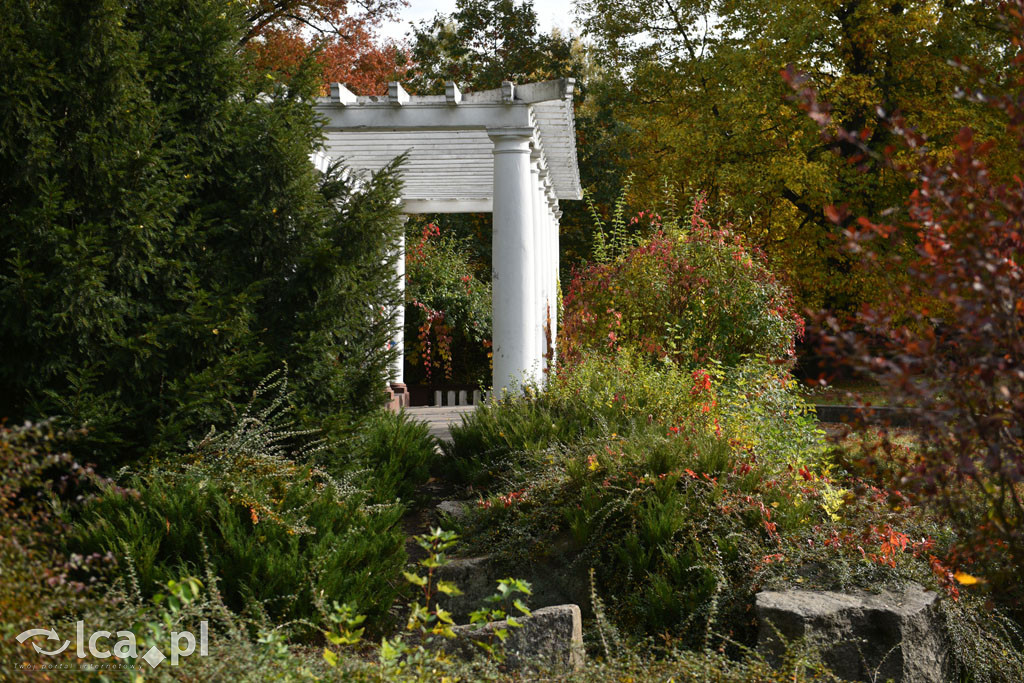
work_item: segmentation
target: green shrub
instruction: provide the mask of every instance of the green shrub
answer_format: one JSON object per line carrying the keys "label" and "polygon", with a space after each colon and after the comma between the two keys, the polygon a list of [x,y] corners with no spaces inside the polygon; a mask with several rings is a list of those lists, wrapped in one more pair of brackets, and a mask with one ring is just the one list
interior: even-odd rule
{"label": "green shrub", "polygon": [[450,475],[481,483],[507,470],[527,468],[542,461],[536,455],[559,445],[642,432],[666,433],[716,434],[762,459],[784,467],[808,465],[820,459],[824,452],[823,435],[817,428],[812,408],[805,402],[786,368],[755,358],[744,358],[729,369],[715,364],[685,372],[672,362],[651,363],[627,348],[617,354],[614,365],[598,353],[585,356],[568,371],[558,373],[545,393],[509,398],[479,407],[451,429],[451,443],[442,445],[449,457],[444,461]]}
{"label": "green shrub", "polygon": [[466,257],[471,250],[468,245],[447,233],[443,235],[435,224],[429,223],[420,230],[415,225],[408,234],[405,333],[407,343],[407,383],[422,383],[446,381],[467,384],[490,384],[491,310],[491,289],[489,280],[480,279],[474,266]]}
{"label": "green shrub", "polygon": [[113,489],[83,510],[68,544],[75,551],[113,553],[132,565],[147,596],[160,584],[182,575],[202,573],[206,566],[221,579],[226,604],[238,611],[257,603],[275,620],[303,618],[315,619],[325,600],[348,601],[376,619],[386,614],[399,591],[397,578],[405,561],[404,536],[399,523],[404,508],[396,505],[368,505],[371,494],[308,463],[323,442],[300,443],[305,433],[294,429],[285,375],[265,380],[232,431],[211,433],[179,461],[160,466],[128,480],[135,494]]}
{"label": "green shrub", "polygon": [[430,434],[428,424],[417,421],[404,412],[395,413],[382,410],[371,414],[361,422],[355,435],[356,443],[352,446],[355,452],[352,462],[338,463],[329,458],[324,458],[324,466],[328,471],[340,475],[353,466],[366,471],[366,486],[371,491],[376,502],[392,502],[397,498],[408,500],[413,498],[417,486],[427,480],[437,456],[437,440]]}
{"label": "green shrub", "polygon": [[367,509],[361,492],[340,492],[332,482],[318,481],[305,467],[292,473],[301,483],[291,486],[279,503],[285,509],[301,509],[308,532],[301,533],[273,518],[279,511],[272,508],[267,518],[235,501],[218,484],[207,480],[155,476],[135,478],[129,482],[138,492],[139,497],[111,494],[88,508],[79,523],[72,544],[79,549],[114,553],[133,565],[144,595],[151,595],[159,585],[178,575],[202,573],[206,562],[219,578],[227,606],[240,613],[256,600],[274,620],[317,618],[319,603],[331,599],[354,602],[367,614],[380,619],[399,593],[393,583],[405,559],[402,534],[398,526],[401,508]]}
{"label": "green shrub", "polygon": [[[764,569],[763,557],[777,555],[782,537],[830,520],[842,498],[835,488],[812,472],[826,472],[824,437],[786,369],[758,358],[741,358],[732,368],[714,364],[686,371],[669,360],[654,364],[630,349],[621,349],[612,365],[603,355],[590,354],[554,378],[547,393],[506,400],[479,408],[453,429],[448,462],[454,472],[490,488],[468,536],[480,535],[479,550],[495,551],[515,569],[533,564],[537,553],[564,553],[558,561],[581,573],[592,566],[615,621],[632,633],[671,632],[689,647],[699,647],[720,620],[749,638],[751,625],[740,618],[749,605],[751,589]],[[565,538],[571,539],[571,551],[565,551]]]}

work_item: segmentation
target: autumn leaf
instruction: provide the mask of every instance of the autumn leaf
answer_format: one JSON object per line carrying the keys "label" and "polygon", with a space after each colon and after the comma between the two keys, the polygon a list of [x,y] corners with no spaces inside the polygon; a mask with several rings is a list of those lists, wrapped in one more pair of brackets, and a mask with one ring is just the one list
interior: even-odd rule
{"label": "autumn leaf", "polygon": [[971,586],[983,582],[983,580],[962,571],[958,571],[954,573],[954,577],[959,584],[966,586]]}

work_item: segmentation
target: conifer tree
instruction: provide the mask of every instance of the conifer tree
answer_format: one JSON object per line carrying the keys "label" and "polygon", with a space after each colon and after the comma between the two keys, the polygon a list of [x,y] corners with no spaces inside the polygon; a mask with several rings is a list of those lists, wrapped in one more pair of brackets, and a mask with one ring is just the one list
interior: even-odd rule
{"label": "conifer tree", "polygon": [[53,413],[90,428],[92,455],[109,466],[176,447],[208,425],[229,420],[234,406],[267,373],[288,363],[301,413],[309,425],[332,425],[381,401],[387,366],[388,311],[396,296],[388,258],[397,230],[398,177],[393,166],[364,182],[334,170],[322,177],[308,161],[321,136],[311,102],[318,90],[314,69],[301,70],[286,84],[256,70],[239,41],[248,29],[241,5],[205,0],[0,0],[0,183],[0,416],[14,422]]}

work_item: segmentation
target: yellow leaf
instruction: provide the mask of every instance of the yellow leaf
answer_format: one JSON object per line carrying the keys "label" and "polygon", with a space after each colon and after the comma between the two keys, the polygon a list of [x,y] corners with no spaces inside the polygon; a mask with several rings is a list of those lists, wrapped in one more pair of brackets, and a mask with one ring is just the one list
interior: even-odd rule
{"label": "yellow leaf", "polygon": [[982,580],[964,572],[958,571],[953,574],[956,581],[962,585],[968,586],[977,584],[982,582]]}

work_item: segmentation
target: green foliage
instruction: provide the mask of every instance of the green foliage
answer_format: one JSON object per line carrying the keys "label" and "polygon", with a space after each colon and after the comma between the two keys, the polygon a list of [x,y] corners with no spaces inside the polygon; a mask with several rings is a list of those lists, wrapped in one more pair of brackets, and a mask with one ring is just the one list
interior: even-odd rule
{"label": "green foliage", "polygon": [[[452,615],[435,602],[440,595],[462,595],[461,591],[454,583],[434,578],[437,570],[451,563],[447,552],[457,543],[458,535],[438,527],[416,537],[416,541],[426,554],[417,563],[425,575],[412,572],[402,572],[419,597],[411,603],[404,634],[382,639],[379,656],[383,680],[429,680],[441,671],[452,668],[453,660],[446,643],[457,638]],[[521,628],[523,624],[507,611],[514,608],[519,615],[531,616],[530,610],[518,595],[531,595],[529,584],[520,580],[510,578],[498,580],[496,593],[485,599],[486,605],[471,614],[471,623],[484,625],[489,622],[504,620],[507,627],[490,629],[483,640],[473,640],[493,661],[503,661],[502,645],[508,636],[508,628]],[[335,611],[331,619],[338,625],[335,631],[324,632],[328,641],[334,645],[352,646],[359,643],[363,629],[357,628],[365,618],[355,614],[351,606],[335,604]],[[325,647],[322,658],[333,668],[338,666],[340,653]]]}
{"label": "green foliage", "polygon": [[[764,571],[764,560],[781,549],[781,538],[824,522],[825,513],[817,501],[820,493],[784,462],[761,460],[712,432],[674,432],[657,423],[625,434],[565,444],[519,457],[542,460],[545,466],[508,473],[498,491],[515,490],[516,496],[493,494],[485,499],[471,532],[482,535],[478,544],[496,551],[515,567],[537,553],[564,552],[556,561],[572,573],[593,567],[611,619],[623,631],[636,634],[668,633],[686,646],[700,649],[711,644],[724,623],[742,643],[752,641],[751,624],[744,618],[754,586]],[[538,536],[533,544],[522,544],[521,534],[511,534],[510,526]],[[565,551],[565,536],[572,541]]]}
{"label": "green foliage", "polygon": [[11,428],[0,424],[0,563],[3,567],[3,579],[0,583],[0,659],[11,664],[22,661],[15,636],[27,629],[41,627],[40,614],[52,609],[72,612],[82,609],[104,592],[98,581],[109,568],[111,557],[98,554],[71,556],[61,552],[52,541],[68,532],[67,516],[74,513],[95,494],[97,484],[109,484],[74,460],[66,448],[79,435],[56,430],[51,421]]}
{"label": "green foliage", "polygon": [[429,223],[420,230],[414,228],[407,237],[406,331],[406,382],[423,383],[444,381],[466,384],[490,384],[491,310],[491,282],[481,280],[467,254],[471,251],[467,241],[454,238],[448,231],[442,235],[438,225]]}
{"label": "green foliage", "polygon": [[670,360],[684,367],[715,361],[734,366],[745,355],[764,355],[775,360],[793,356],[795,340],[803,332],[803,321],[792,309],[788,292],[771,274],[758,251],[749,249],[739,234],[713,229],[704,216],[705,200],[700,196],[685,227],[671,214],[663,224],[660,214],[640,212],[630,223],[646,222],[655,233],[647,239],[640,240],[627,228],[621,202],[614,213],[609,237],[599,223],[595,247],[599,262],[576,271],[564,300],[565,311],[560,338],[560,358],[570,366],[587,353],[612,354],[625,347],[655,360]]}
{"label": "green foliage", "polygon": [[[577,5],[585,37],[593,41],[589,54],[596,63],[588,90],[587,116],[602,117],[610,124],[590,131],[586,143],[604,148],[592,171],[583,168],[606,205],[615,197],[601,181],[618,167],[636,174],[634,202],[646,207],[661,194],[659,178],[669,177],[678,192],[708,191],[718,223],[731,222],[767,254],[775,272],[786,273],[802,306],[852,309],[890,291],[903,273],[897,267],[871,275],[857,256],[842,250],[842,230],[851,227],[857,215],[877,220],[890,207],[898,206],[911,185],[848,142],[822,139],[816,127],[794,102],[780,72],[791,64],[829,104],[834,123],[858,134],[875,154],[896,142],[896,136],[877,123],[875,106],[905,114],[908,123],[928,135],[930,151],[944,158],[956,148],[955,135],[962,125],[973,125],[982,137],[1008,141],[991,112],[955,92],[972,92],[971,67],[994,64],[992,82],[1012,73],[1009,34],[993,19],[995,5],[984,3],[887,2],[872,0],[701,1],[583,0]],[[1012,145],[999,144],[1000,165],[1020,172],[1020,159]],[[851,214],[836,226],[823,210],[832,203],[849,208]]]}
{"label": "green foliage", "polygon": [[451,475],[479,483],[493,482],[514,472],[541,468],[560,447],[622,436],[683,433],[725,439],[754,456],[779,467],[808,465],[820,461],[825,447],[811,411],[785,369],[752,357],[726,371],[716,365],[687,372],[670,363],[652,364],[628,350],[622,350],[612,365],[601,355],[588,356],[569,371],[554,377],[546,393],[506,399],[479,407],[451,429],[451,444],[442,444],[447,456],[443,462]]}
{"label": "green foliage", "polygon": [[[283,379],[260,387],[234,430],[221,434],[213,432],[177,465],[155,469],[129,479],[133,492],[111,490],[84,510],[68,543],[75,551],[112,553],[134,568],[144,595],[182,572],[195,572],[206,566],[221,579],[226,604],[237,612],[250,607],[263,610],[273,619],[315,619],[328,599],[351,601],[377,620],[384,616],[398,593],[395,578],[405,559],[403,536],[398,525],[403,509],[397,506],[369,506],[367,493],[305,462],[320,444],[314,443],[292,450],[303,433],[295,431],[288,419],[290,407]],[[256,403],[266,392],[277,391],[265,407],[257,410]]]}
{"label": "green foliage", "polygon": [[205,0],[163,0],[153,3],[49,0],[33,3],[5,0],[0,38],[4,96],[0,116],[0,244],[0,343],[7,359],[0,371],[0,413],[14,420],[52,413],[90,429],[79,453],[110,468],[148,453],[171,452],[207,425],[228,422],[232,404],[283,359],[293,368],[307,424],[331,423],[380,403],[387,364],[388,321],[378,306],[395,302],[394,284],[383,261],[397,236],[397,180],[389,167],[362,186],[333,172],[321,178],[308,160],[321,135],[310,103],[318,84],[301,72],[286,85],[251,72],[237,46],[245,28],[240,6]]}
{"label": "green foliage", "polygon": [[496,88],[505,80],[521,83],[546,80],[572,75],[575,66],[571,40],[559,34],[543,35],[538,33],[537,18],[532,1],[500,0],[457,0],[455,12],[448,16],[439,14],[429,22],[422,22],[413,31],[412,60],[419,66],[420,72],[412,83],[426,94],[443,90],[445,80],[454,80],[463,88],[477,90]]}
{"label": "green foliage", "polygon": [[296,618],[316,618],[323,598],[345,599],[364,606],[362,610],[380,620],[398,593],[392,582],[404,560],[403,539],[397,527],[401,509],[367,509],[356,492],[343,497],[326,485],[318,491],[314,482],[295,487],[282,501],[282,506],[303,508],[305,520],[316,532],[301,534],[230,501],[227,494],[214,483],[137,478],[131,481],[140,493],[138,499],[109,496],[86,512],[72,542],[74,547],[103,550],[120,556],[135,566],[143,592],[148,594],[161,582],[181,571],[195,570],[207,560],[222,579],[226,604],[237,612],[257,601],[274,621]]}
{"label": "green foliage", "polygon": [[321,458],[327,470],[339,476],[353,467],[366,473],[365,487],[371,491],[375,502],[386,503],[399,498],[404,501],[411,500],[415,494],[416,487],[427,480],[437,456],[437,441],[430,433],[426,423],[416,421],[403,411],[398,413],[382,410],[371,414],[361,422],[356,433],[356,441],[352,446],[354,454],[351,460],[346,459],[338,464],[329,454]]}

